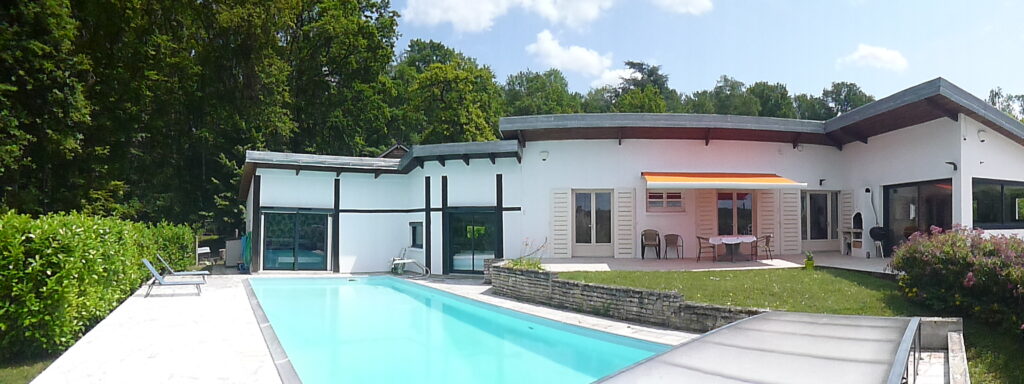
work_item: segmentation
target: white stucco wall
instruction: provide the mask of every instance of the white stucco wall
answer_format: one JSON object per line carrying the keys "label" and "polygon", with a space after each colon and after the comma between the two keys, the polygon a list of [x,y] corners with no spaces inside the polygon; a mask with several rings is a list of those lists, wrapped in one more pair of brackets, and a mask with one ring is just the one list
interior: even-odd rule
{"label": "white stucco wall", "polygon": [[[964,185],[962,191],[965,195],[964,216],[963,225],[973,226],[973,218],[971,210],[971,183],[973,178],[984,178],[1024,182],[1024,147],[999,133],[968,117],[961,115],[961,142],[962,153],[961,164],[962,170],[961,175]],[[1013,229],[1011,230],[988,230],[987,233],[1024,236],[1024,229]],[[982,142],[978,135],[978,131],[986,131],[982,136],[986,140]]]}

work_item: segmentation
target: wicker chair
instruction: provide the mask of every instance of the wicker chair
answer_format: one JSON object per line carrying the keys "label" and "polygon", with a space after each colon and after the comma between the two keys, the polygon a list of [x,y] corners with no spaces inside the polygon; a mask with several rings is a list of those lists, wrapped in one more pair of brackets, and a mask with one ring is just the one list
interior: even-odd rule
{"label": "wicker chair", "polygon": [[752,244],[752,257],[755,262],[758,255],[762,253],[769,257],[768,258],[773,260],[774,252],[772,242],[773,238],[773,234],[769,234],[758,237],[757,241]]}
{"label": "wicker chair", "polygon": [[705,250],[710,250],[713,260],[717,261],[717,246],[711,243],[707,237],[696,236],[697,238],[698,248],[697,261],[699,262],[702,255]]}
{"label": "wicker chair", "polygon": [[677,234],[666,234],[664,237],[664,247],[665,257],[668,258],[668,250],[670,247],[675,249],[678,258],[683,259],[683,241],[681,236]]}
{"label": "wicker chair", "polygon": [[659,232],[655,230],[651,229],[646,229],[641,232],[641,256],[643,260],[645,257],[645,253],[646,249],[651,247],[655,248],[657,258],[661,259],[661,240]]}

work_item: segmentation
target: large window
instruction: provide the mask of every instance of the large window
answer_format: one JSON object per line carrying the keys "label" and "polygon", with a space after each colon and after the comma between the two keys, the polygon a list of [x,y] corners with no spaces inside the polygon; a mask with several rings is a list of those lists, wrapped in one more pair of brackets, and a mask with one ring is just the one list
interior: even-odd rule
{"label": "large window", "polygon": [[717,197],[718,219],[718,235],[750,235],[754,233],[753,220],[753,193],[747,192],[718,192]]}
{"label": "large window", "polygon": [[647,191],[647,212],[685,212],[685,206],[682,191]]}
{"label": "large window", "polygon": [[414,248],[423,248],[423,222],[409,222],[410,227],[411,247]]}
{"label": "large window", "polygon": [[972,204],[973,208],[973,221],[975,226],[988,229],[1019,229],[1024,228],[1024,182],[1017,182],[975,178],[973,182]]}

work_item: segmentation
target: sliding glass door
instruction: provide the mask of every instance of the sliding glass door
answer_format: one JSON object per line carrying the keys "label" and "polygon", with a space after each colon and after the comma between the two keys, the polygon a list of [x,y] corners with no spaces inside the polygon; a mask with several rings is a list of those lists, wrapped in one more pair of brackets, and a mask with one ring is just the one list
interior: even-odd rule
{"label": "sliding glass door", "polygon": [[448,248],[445,257],[446,271],[457,273],[483,273],[485,260],[495,258],[497,246],[501,238],[497,223],[499,215],[489,208],[450,208],[450,212],[446,214],[445,222],[447,227],[448,241]]}
{"label": "sliding glass door", "polygon": [[928,232],[931,226],[947,229],[952,228],[952,179],[885,186],[883,203],[884,219],[884,226],[889,229],[889,238],[885,245],[886,252],[907,239],[915,232]]}
{"label": "sliding glass door", "polygon": [[268,213],[264,213],[264,247],[263,270],[327,270],[327,251],[328,215],[324,214],[300,213]]}

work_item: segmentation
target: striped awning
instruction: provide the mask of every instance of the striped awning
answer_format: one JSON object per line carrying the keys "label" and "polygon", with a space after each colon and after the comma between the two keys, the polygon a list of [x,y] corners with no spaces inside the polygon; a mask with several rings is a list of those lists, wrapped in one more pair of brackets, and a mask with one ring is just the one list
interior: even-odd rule
{"label": "striped awning", "polygon": [[793,189],[806,188],[807,184],[798,182],[773,174],[751,173],[686,173],[664,172],[641,172],[647,183],[647,189]]}

